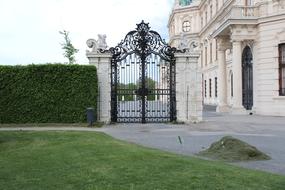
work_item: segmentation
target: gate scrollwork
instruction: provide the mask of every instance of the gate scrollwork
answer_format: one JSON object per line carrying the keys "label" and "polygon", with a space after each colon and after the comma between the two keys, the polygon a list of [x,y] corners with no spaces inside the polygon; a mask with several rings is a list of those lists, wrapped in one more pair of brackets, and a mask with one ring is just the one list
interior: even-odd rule
{"label": "gate scrollwork", "polygon": [[169,46],[156,31],[150,30],[149,24],[148,24],[143,21],[139,24],[137,24],[136,30],[130,31],[118,45],[107,50],[113,54],[111,62],[111,68],[112,72],[111,77],[111,116],[113,122],[139,122],[143,123],[150,122],[164,122],[176,120],[176,108],[175,85],[175,59],[174,54],[178,50]]}
{"label": "gate scrollwork", "polygon": [[143,56],[147,56],[153,53],[160,56],[164,59],[168,61],[172,61],[170,60],[173,59],[176,48],[170,47],[161,37],[156,31],[150,30],[149,24],[148,24],[143,21],[141,22],[143,23],[137,24],[137,29],[129,32],[126,36],[124,40],[115,47],[114,48],[110,48],[111,53],[113,53],[114,57],[117,61],[120,61],[124,59],[129,55],[133,53],[137,54],[140,56],[145,55]]}

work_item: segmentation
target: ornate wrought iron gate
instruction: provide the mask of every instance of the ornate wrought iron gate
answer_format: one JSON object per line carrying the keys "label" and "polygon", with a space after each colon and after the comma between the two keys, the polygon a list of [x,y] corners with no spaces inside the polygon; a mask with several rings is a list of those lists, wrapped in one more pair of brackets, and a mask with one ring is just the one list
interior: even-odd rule
{"label": "ornate wrought iron gate", "polygon": [[143,22],[137,25],[137,29],[128,33],[123,41],[115,47],[110,49],[113,54],[111,65],[112,74],[111,75],[111,117],[113,122],[138,122],[142,123],[151,122],[166,122],[176,120],[176,108],[175,85],[175,62],[174,53],[176,49],[169,46],[165,43],[157,32],[150,30],[149,25]]}
{"label": "ornate wrought iron gate", "polygon": [[243,52],[242,59],[242,76],[243,100],[243,105],[247,110],[251,110],[253,106],[253,73],[252,66],[253,68],[252,62],[253,58],[252,57],[252,53],[250,47],[246,46]]}

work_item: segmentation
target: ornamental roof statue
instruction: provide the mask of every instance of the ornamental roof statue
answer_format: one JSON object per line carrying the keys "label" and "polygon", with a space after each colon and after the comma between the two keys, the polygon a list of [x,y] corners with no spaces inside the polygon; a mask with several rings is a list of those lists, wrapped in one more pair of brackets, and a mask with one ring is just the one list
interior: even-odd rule
{"label": "ornamental roof statue", "polygon": [[182,6],[187,6],[191,4],[192,2],[192,0],[179,0],[179,5]]}

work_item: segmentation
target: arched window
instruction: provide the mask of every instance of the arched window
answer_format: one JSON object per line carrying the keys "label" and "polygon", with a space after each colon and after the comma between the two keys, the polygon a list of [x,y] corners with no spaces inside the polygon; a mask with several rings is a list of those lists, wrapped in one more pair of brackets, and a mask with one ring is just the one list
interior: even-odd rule
{"label": "arched window", "polygon": [[279,47],[279,95],[281,96],[285,96],[285,44],[280,44]]}

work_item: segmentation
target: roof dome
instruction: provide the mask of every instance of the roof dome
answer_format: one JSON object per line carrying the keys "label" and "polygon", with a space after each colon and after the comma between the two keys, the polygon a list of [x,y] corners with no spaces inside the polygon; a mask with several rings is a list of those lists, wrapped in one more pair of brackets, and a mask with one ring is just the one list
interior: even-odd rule
{"label": "roof dome", "polygon": [[179,5],[182,6],[187,6],[191,4],[192,2],[192,0],[179,0]]}

